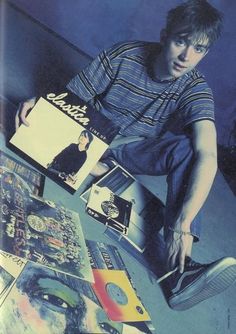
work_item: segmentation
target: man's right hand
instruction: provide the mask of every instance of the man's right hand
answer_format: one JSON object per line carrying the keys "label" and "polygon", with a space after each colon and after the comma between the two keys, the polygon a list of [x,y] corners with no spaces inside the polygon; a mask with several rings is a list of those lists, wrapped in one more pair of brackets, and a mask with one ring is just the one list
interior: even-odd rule
{"label": "man's right hand", "polygon": [[34,97],[24,102],[20,103],[15,117],[15,128],[16,130],[19,128],[20,124],[24,124],[25,126],[29,126],[29,124],[26,119],[27,116],[29,112],[34,106],[36,102],[36,97]]}

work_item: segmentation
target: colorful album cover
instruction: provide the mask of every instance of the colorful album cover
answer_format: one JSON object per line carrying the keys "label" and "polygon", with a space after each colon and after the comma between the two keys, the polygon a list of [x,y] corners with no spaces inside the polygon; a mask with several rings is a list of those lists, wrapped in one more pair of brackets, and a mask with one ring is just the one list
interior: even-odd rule
{"label": "colorful album cover", "polygon": [[[107,173],[99,180],[95,184],[100,187],[106,187],[115,194],[132,203],[132,207],[128,231],[128,235],[124,235],[112,229],[107,229],[105,232],[108,236],[116,240],[124,240],[130,243],[131,247],[133,247],[138,251],[143,253],[150,241],[150,234],[152,234],[153,230],[159,230],[163,224],[163,219],[164,205],[159,198],[158,198],[146,188],[126,170],[121,166],[117,164],[114,168]],[[81,198],[86,202],[88,201],[91,188],[82,193]]]}
{"label": "colorful album cover", "polygon": [[39,99],[27,117],[29,124],[28,128],[22,124],[10,140],[11,148],[35,165],[47,175],[62,186],[69,191],[74,192],[80,185],[96,164],[111,142],[117,133],[119,128],[113,126],[112,122],[96,111],[77,96],[66,89],[62,92],[50,92]]}
{"label": "colorful album cover", "polygon": [[100,187],[94,184],[91,189],[88,202],[86,208],[87,213],[97,220],[105,225],[110,227],[114,229],[123,234],[127,235],[129,226],[132,204],[132,202],[126,200],[119,196],[115,194],[106,187]]}
{"label": "colorful album cover", "polygon": [[111,320],[121,322],[126,321],[130,322],[135,321],[146,321],[150,320],[150,317],[133,289],[131,284],[125,272],[126,271],[118,270],[94,269],[93,268],[93,272],[95,281],[92,285],[94,291],[104,309]]}
{"label": "colorful album cover", "polygon": [[0,249],[6,252],[14,255],[52,268],[89,281],[93,281],[93,276],[89,260],[79,216],[76,212],[71,211],[62,206],[32,194],[18,176],[12,172],[4,170],[0,177],[1,185],[1,210]]}
{"label": "colorful album cover", "polygon": [[145,322],[141,322],[126,323],[111,321],[104,310],[99,303],[90,283],[40,265],[32,262],[28,262],[11,289],[0,308],[1,316],[1,329],[3,333],[14,334],[17,327],[17,334],[38,334],[39,328],[41,333],[54,334],[69,334],[78,333],[89,334],[93,333],[100,334],[108,333],[119,334],[151,334],[151,332],[145,324]]}
{"label": "colorful album cover", "polygon": [[21,177],[27,184],[32,192],[36,195],[41,196],[43,193],[44,186],[45,180],[45,176],[40,173],[34,169],[9,155],[4,152],[0,150],[0,168],[5,168],[15,173]]}
{"label": "colorful album cover", "polygon": [[[142,300],[135,286],[135,284],[129,272],[127,267],[124,262],[117,247],[113,245],[107,243],[90,240],[86,240],[86,243],[90,260],[91,268],[96,269],[121,270],[125,272],[136,295],[142,303]],[[151,321],[137,321],[132,323],[132,325],[139,329],[144,333],[151,333],[155,331],[155,329]],[[113,232],[115,230],[109,229]],[[139,255],[143,255],[142,254],[138,252]],[[129,333],[132,334],[132,332]]]}

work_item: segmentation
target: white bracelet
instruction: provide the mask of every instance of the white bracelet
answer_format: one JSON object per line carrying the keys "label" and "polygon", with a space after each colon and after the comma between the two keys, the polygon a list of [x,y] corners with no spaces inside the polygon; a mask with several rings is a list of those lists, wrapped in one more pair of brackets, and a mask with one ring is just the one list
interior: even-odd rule
{"label": "white bracelet", "polygon": [[169,231],[170,230],[173,232],[177,233],[181,235],[191,235],[192,236],[191,232],[183,231],[175,229],[171,227],[169,227]]}

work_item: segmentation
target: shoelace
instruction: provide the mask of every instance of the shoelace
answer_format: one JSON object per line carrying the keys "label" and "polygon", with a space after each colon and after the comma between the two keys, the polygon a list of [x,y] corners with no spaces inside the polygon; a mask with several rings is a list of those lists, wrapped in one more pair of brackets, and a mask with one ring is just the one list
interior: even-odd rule
{"label": "shoelace", "polygon": [[186,258],[186,262],[185,266],[188,267],[193,268],[197,268],[201,267],[206,266],[206,264],[202,264],[197,262],[193,260],[189,257]]}

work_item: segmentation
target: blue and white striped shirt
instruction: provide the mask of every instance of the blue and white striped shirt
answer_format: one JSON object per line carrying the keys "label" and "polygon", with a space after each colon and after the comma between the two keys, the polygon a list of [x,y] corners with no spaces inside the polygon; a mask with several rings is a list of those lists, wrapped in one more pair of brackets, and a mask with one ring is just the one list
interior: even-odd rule
{"label": "blue and white striped shirt", "polygon": [[209,119],[214,121],[214,105],[212,93],[203,76],[198,70],[194,69],[190,72],[174,80],[164,81],[161,82],[155,79],[152,74],[152,62],[154,58],[160,51],[160,44],[151,42],[140,42],[136,41],[118,44],[108,50],[101,53],[91,64],[72,79],[66,87],[84,100],[88,101],[121,128],[120,133],[125,136],[136,135],[147,137],[156,137],[162,135],[165,131],[170,130],[174,132],[179,132],[194,121],[205,119]]}

